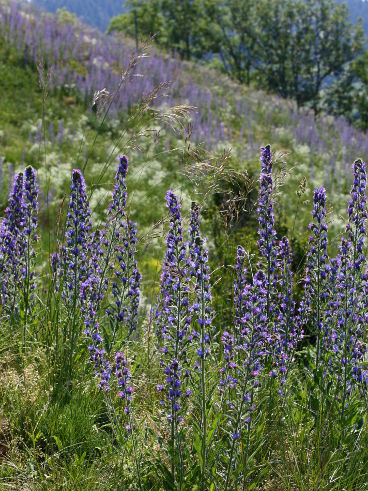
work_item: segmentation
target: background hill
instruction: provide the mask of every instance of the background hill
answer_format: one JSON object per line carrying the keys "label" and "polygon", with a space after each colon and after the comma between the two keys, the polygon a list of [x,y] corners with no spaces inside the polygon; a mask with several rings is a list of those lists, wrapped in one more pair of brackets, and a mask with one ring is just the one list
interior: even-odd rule
{"label": "background hill", "polygon": [[[106,0],[102,2],[99,0],[30,0],[36,5],[40,6],[46,10],[51,12],[55,12],[60,8],[65,8],[69,11],[74,13],[83,21],[104,31],[106,30],[112,17],[116,16],[124,12],[124,0]],[[365,31],[368,35],[368,2],[365,0],[337,0],[341,3],[346,3],[349,8],[352,22],[356,23],[360,17],[362,18]]]}
{"label": "background hill", "polygon": [[81,20],[90,25],[98,28],[104,31],[107,29],[111,18],[123,12],[123,8],[124,0],[43,0],[33,0],[34,4],[39,6],[50,12],[56,12],[57,9],[64,8],[71,12],[76,14]]}
{"label": "background hill", "polygon": [[[344,119],[321,115],[317,120],[307,109],[298,109],[294,103],[239,84],[213,70],[174,58],[151,49],[150,56],[141,59],[132,76],[121,85],[121,74],[131,62],[134,49],[131,42],[118,37],[106,36],[82,25],[76,25],[51,17],[37,16],[31,29],[30,18],[14,5],[9,13],[2,13],[4,42],[1,50],[2,90],[9,97],[0,101],[2,139],[0,149],[2,155],[4,178],[25,161],[42,168],[41,177],[51,187],[54,198],[60,198],[68,185],[69,171],[75,165],[84,166],[84,159],[88,159],[87,178],[91,183],[99,179],[99,171],[107,165],[111,169],[118,151],[129,152],[136,169],[135,212],[143,229],[160,219],[164,207],[160,203],[166,187],[179,181],[187,205],[191,198],[186,192],[194,186],[185,176],[188,170],[183,164],[188,153],[199,147],[201,159],[219,158],[225,150],[231,148],[231,155],[227,160],[227,165],[252,177],[257,173],[260,145],[271,141],[275,150],[288,157],[285,165],[280,163],[279,173],[284,172],[282,193],[287,197],[279,214],[279,221],[303,243],[306,238],[304,225],[309,221],[308,205],[298,199],[295,192],[302,178],[308,179],[305,198],[310,200],[313,187],[323,185],[327,188],[331,205],[335,205],[336,217],[342,214],[345,206],[341,196],[348,192],[351,178],[349,170],[354,158],[368,153],[368,139],[366,133],[349,125]],[[149,120],[144,131],[159,130],[159,144],[154,146],[152,140],[133,146],[134,134],[142,134],[141,123],[128,118],[143,98],[152,94],[152,110],[164,112],[170,107],[193,106],[190,123],[174,134],[166,126]],[[114,95],[108,120],[104,122],[103,131],[91,149],[99,116],[92,111],[93,94],[102,88]],[[43,113],[42,94],[38,80],[37,63],[43,57],[52,75]],[[148,209],[142,204],[150,198],[156,204]],[[52,141],[60,142],[60,151],[55,152]],[[299,217],[296,226],[294,217],[297,212]],[[337,217],[334,225],[341,226]],[[239,227],[234,225],[233,230],[239,232]]]}
{"label": "background hill", "polygon": [[[346,0],[345,2],[348,6],[350,13],[352,22],[356,23],[361,17],[364,29],[366,34],[368,34],[368,2],[365,0]],[[340,3],[344,3],[341,0]]]}

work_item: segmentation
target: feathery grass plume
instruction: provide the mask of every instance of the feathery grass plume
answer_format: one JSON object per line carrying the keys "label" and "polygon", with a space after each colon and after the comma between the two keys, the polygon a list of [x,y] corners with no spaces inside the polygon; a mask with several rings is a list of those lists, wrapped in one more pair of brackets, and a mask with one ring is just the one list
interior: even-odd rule
{"label": "feathery grass plume", "polygon": [[[252,425],[254,414],[256,393],[260,383],[260,378],[266,353],[265,349],[270,342],[267,321],[267,277],[263,271],[257,271],[251,281],[247,281],[247,272],[245,264],[246,256],[245,249],[239,246],[237,251],[236,276],[234,287],[235,299],[235,311],[234,334],[224,331],[222,338],[225,364],[221,370],[220,388],[224,395],[227,420],[227,434],[229,441],[230,449],[226,465],[226,477],[225,490],[229,488],[232,472],[234,472],[234,462],[240,462],[234,456],[240,452],[242,465],[243,479],[245,483],[249,455]],[[235,475],[239,476],[241,469],[235,468]]]}
{"label": "feathery grass plume", "polygon": [[191,393],[190,389],[186,389],[189,372],[187,353],[187,346],[189,341],[188,332],[191,320],[189,308],[189,276],[187,263],[186,244],[183,239],[182,217],[180,212],[181,206],[173,191],[169,190],[166,195],[166,205],[169,210],[170,220],[170,229],[166,240],[167,248],[161,274],[160,292],[155,311],[156,332],[161,348],[161,358],[160,362],[165,378],[165,382],[156,388],[162,393],[162,406],[165,410],[170,429],[169,456],[171,463],[171,477],[176,486],[181,489],[184,470],[181,455],[181,441],[182,437],[180,424],[182,420],[183,408],[183,402]]}
{"label": "feathery grass plume", "polygon": [[13,318],[18,315],[17,308],[18,294],[22,277],[21,256],[23,245],[23,238],[25,223],[24,198],[24,174],[21,172],[15,176],[9,199],[9,204],[5,211],[5,216],[0,228],[0,245],[1,249],[0,260],[1,294],[1,302],[8,316]]}
{"label": "feathery grass plume", "polygon": [[365,240],[367,215],[366,204],[366,190],[367,186],[366,165],[362,160],[358,160],[353,163],[354,173],[354,180],[351,191],[351,198],[348,204],[348,213],[349,221],[346,227],[346,237],[342,237],[338,261],[337,283],[335,304],[336,318],[336,329],[333,333],[334,372],[337,376],[337,384],[342,387],[341,400],[341,418],[343,418],[348,398],[353,391],[359,389],[359,382],[363,380],[364,366],[364,359],[367,349],[367,344],[365,340],[365,335],[367,316],[365,309],[367,302],[365,296],[367,288],[367,275],[364,269],[366,259],[363,248]]}
{"label": "feathery grass plume", "polygon": [[324,333],[326,328],[324,325],[324,309],[326,304],[328,304],[327,291],[328,276],[330,268],[327,250],[327,225],[325,220],[326,214],[326,192],[324,188],[314,189],[314,207],[312,214],[314,221],[309,224],[309,228],[311,232],[309,239],[309,250],[307,256],[307,266],[304,281],[304,294],[299,307],[298,314],[298,322],[301,329],[307,328],[310,335],[316,339],[316,358],[314,370],[316,377],[320,370],[321,352],[325,353]]}
{"label": "feathery grass plume", "polygon": [[188,263],[189,273],[194,282],[194,293],[195,297],[193,305],[191,307],[192,311],[193,329],[190,336],[196,349],[197,359],[195,363],[196,384],[198,389],[198,394],[201,402],[200,411],[200,419],[199,432],[201,439],[201,454],[200,458],[201,466],[201,490],[207,489],[207,424],[208,411],[210,407],[210,402],[206,388],[207,383],[208,369],[207,359],[210,353],[211,326],[213,315],[211,300],[212,300],[210,280],[210,270],[208,264],[208,251],[205,245],[205,239],[201,238],[199,223],[199,207],[196,203],[192,203],[190,219],[188,251],[189,251]]}

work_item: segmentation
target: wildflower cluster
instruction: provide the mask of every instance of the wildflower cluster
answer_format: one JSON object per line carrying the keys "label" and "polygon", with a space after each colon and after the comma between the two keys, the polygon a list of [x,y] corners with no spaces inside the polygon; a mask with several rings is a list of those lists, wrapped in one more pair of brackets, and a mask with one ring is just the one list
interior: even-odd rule
{"label": "wildflower cluster", "polygon": [[34,263],[36,254],[38,207],[38,189],[36,171],[31,167],[27,167],[24,173],[20,172],[15,177],[9,200],[9,204],[5,211],[5,217],[1,225],[0,234],[0,268],[1,290],[1,302],[8,315],[16,319],[22,311],[22,319],[26,325],[32,307],[32,301],[35,288],[35,278]]}
{"label": "wildflower cluster", "polygon": [[[96,375],[100,380],[99,384],[106,392],[110,390],[110,379],[113,374],[119,387],[127,374],[127,360],[122,361],[122,356],[120,352],[116,354],[114,363],[110,362],[106,347],[111,351],[117,342],[121,347],[124,340],[124,331],[130,332],[136,328],[138,314],[139,298],[140,275],[135,257],[136,251],[136,225],[129,220],[126,213],[127,194],[126,177],[128,166],[128,160],[124,155],[120,160],[115,179],[115,186],[111,203],[108,209],[108,220],[101,229],[93,232],[89,241],[88,254],[89,276],[81,285],[82,310],[84,318],[85,334],[90,341],[89,347],[90,357],[96,370]],[[109,326],[113,325],[112,334],[108,336],[108,329],[104,327],[105,339],[102,337],[99,320],[103,315],[104,309],[110,318]],[[122,332],[118,333],[116,327],[116,322],[123,326]],[[126,392],[122,391],[120,397],[126,396]]]}
{"label": "wildflower cluster", "polygon": [[[200,490],[209,488],[212,482],[210,456],[212,442],[219,431],[225,449],[220,462],[224,489],[240,484],[246,489],[258,421],[266,414],[272,419],[282,409],[285,393],[294,389],[295,350],[304,335],[310,346],[305,355],[307,390],[315,392],[303,402],[318,400],[311,409],[318,438],[323,434],[322,427],[326,418],[340,416],[339,443],[349,422],[346,416],[349,407],[367,393],[368,380],[366,327],[368,319],[368,278],[365,253],[367,166],[359,159],[354,164],[354,179],[347,211],[348,221],[336,258],[328,255],[326,193],[324,187],[314,190],[312,218],[301,301],[297,302],[292,269],[292,252],[287,237],[278,240],[274,215],[274,193],[270,146],[261,149],[262,166],[257,210],[259,221],[258,260],[253,265],[253,258],[241,245],[237,248],[234,285],[234,315],[232,324],[217,326],[222,341],[220,357],[216,345],[216,317],[212,304],[211,277],[207,244],[200,231],[200,210],[198,204],[192,203],[187,241],[184,233],[181,203],[171,189],[165,194],[170,223],[160,281],[160,290],[154,312],[160,372],[157,388],[160,394],[160,415],[164,414],[169,426],[168,449],[171,471],[168,479],[176,489],[184,489],[185,469],[185,448],[188,435],[184,422],[191,421],[195,440],[190,455],[197,455]],[[70,382],[83,331],[88,341],[88,351],[99,385],[106,397],[108,410],[119,402],[120,417],[111,420],[122,422],[126,435],[132,435],[132,446],[137,452],[133,420],[134,371],[130,372],[129,351],[141,332],[138,322],[141,277],[137,261],[137,227],[127,214],[127,157],[120,157],[106,223],[99,229],[93,227],[85,182],[80,169],[72,172],[69,206],[66,215],[64,239],[51,259],[53,277],[52,314],[57,319],[55,349],[61,349],[56,366],[66,367],[63,383]],[[36,258],[38,191],[36,172],[30,167],[16,175],[0,230],[0,252],[1,308],[11,329],[17,320],[23,328],[24,347],[29,323],[36,307]],[[216,409],[220,411],[219,418],[213,414]]]}
{"label": "wildflower cluster", "polygon": [[351,198],[348,204],[348,223],[346,227],[346,235],[342,237],[338,255],[334,258],[329,258],[327,250],[326,195],[324,188],[314,190],[314,209],[312,213],[314,220],[309,227],[311,232],[305,280],[305,292],[299,308],[299,320],[316,340],[316,350],[315,373],[321,389],[325,391],[331,383],[335,391],[336,402],[340,405],[341,418],[345,411],[348,397],[354,392],[360,392],[367,381],[364,357],[366,350],[366,343],[364,339],[364,331],[367,319],[366,308],[367,277],[364,250],[367,214],[366,205],[366,164],[358,159],[354,164],[354,180],[351,191]]}

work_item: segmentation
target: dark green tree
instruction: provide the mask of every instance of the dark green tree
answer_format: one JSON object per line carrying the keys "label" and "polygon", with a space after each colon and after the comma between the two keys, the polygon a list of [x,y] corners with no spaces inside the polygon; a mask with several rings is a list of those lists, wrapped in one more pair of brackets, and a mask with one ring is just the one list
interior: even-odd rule
{"label": "dark green tree", "polygon": [[348,20],[348,13],[346,5],[340,5],[331,0],[264,0],[258,4],[262,12],[268,12],[267,16],[259,15],[260,29],[261,35],[259,39],[261,57],[258,75],[260,81],[266,89],[277,92],[284,97],[293,97],[299,105],[310,105],[316,113],[321,109],[321,93],[323,88],[334,79],[340,77],[344,71],[344,67],[357,57],[362,50],[364,43],[364,36],[360,25],[353,27]]}
{"label": "dark green tree", "polygon": [[219,56],[223,65],[224,71],[240,82],[249,84],[252,69],[256,63],[258,54],[257,45],[258,47],[257,39],[259,35],[257,12],[257,2],[253,0],[205,0],[203,3],[205,13],[209,21],[204,29],[204,34],[206,38],[210,40],[209,45],[213,53]]}
{"label": "dark green tree", "polygon": [[343,116],[351,123],[365,130],[368,130],[368,53],[366,50],[362,55],[355,60],[346,67],[342,76],[333,83],[326,91],[323,99],[326,111],[337,116]]}
{"label": "dark green tree", "polygon": [[201,0],[162,0],[162,9],[165,20],[165,30],[167,34],[166,46],[169,50],[177,52],[183,58],[189,60],[194,56],[203,58],[204,54],[202,48],[202,32],[200,28],[201,22],[201,17],[203,13]]}
{"label": "dark green tree", "polygon": [[107,32],[110,33],[118,31],[123,33],[134,38],[138,48],[139,39],[145,39],[154,36],[157,43],[159,44],[164,42],[164,19],[161,2],[160,0],[127,0],[124,5],[126,9],[126,12],[111,19]]}

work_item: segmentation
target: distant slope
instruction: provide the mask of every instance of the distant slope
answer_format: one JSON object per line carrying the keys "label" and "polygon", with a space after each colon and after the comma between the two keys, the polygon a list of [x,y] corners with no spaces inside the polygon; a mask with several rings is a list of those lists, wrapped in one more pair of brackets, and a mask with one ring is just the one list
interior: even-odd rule
{"label": "distant slope", "polygon": [[[124,122],[142,95],[155,94],[155,87],[167,81],[172,83],[154,101],[154,107],[165,111],[168,106],[190,105],[196,108],[184,136],[190,135],[190,149],[196,144],[214,154],[230,147],[232,151],[231,165],[254,176],[259,166],[259,149],[262,144],[271,143],[274,150],[288,155],[287,173],[283,181],[284,209],[280,210],[285,227],[305,235],[305,222],[309,222],[309,204],[300,200],[295,192],[303,176],[309,179],[305,199],[311,199],[313,187],[324,185],[329,193],[329,203],[334,206],[335,216],[343,216],[345,209],[345,199],[351,180],[351,162],[358,157],[368,160],[368,135],[349,125],[345,120],[322,115],[317,120],[306,110],[297,110],[294,103],[235,83],[218,73],[198,64],[182,62],[156,51],[140,60],[137,75],[116,94],[112,108],[113,119],[99,139],[97,148],[89,150],[87,143],[93,141],[93,130],[96,126],[95,117],[90,109],[94,91],[105,89],[113,94],[129,61],[132,50],[131,44],[89,28],[61,23],[51,16],[32,16],[31,10],[25,15],[16,3],[10,2],[11,8],[0,11],[0,92],[8,95],[0,100],[0,150],[9,173],[10,163],[26,162],[41,166],[48,170],[54,191],[59,196],[66,185],[71,166],[84,166],[84,156],[88,156],[88,178],[95,183],[107,152],[114,150],[129,153],[137,171],[134,185],[136,214],[140,229],[147,227],[160,217],[160,209],[165,190],[180,183],[180,189],[187,197],[187,204],[193,197],[193,188],[183,176],[185,168],[174,152],[188,143],[181,132],[174,136],[164,128],[159,131],[163,146],[153,152],[149,145],[140,149],[131,144],[131,152],[127,148],[128,139],[119,137],[121,131],[125,135]],[[43,134],[41,123],[42,103],[33,108],[34,99],[41,99],[35,66],[40,58],[45,58],[53,74],[45,121],[49,143],[40,151]],[[32,88],[22,82],[32,67]],[[60,168],[67,170],[62,184]],[[111,148],[113,140],[118,137],[117,146]],[[198,173],[213,167],[199,167]],[[15,87],[22,91],[21,97],[16,93]],[[79,89],[69,93],[71,86]],[[297,225],[293,218],[298,213]],[[280,162],[279,172],[284,168]]]}
{"label": "distant slope", "polygon": [[75,13],[81,20],[90,25],[105,31],[111,18],[123,12],[123,8],[124,0],[32,0],[32,3],[41,7],[50,12],[55,12],[60,8],[65,8],[69,11]]}
{"label": "distant slope", "polygon": [[[88,24],[97,27],[102,30],[105,31],[108,26],[110,19],[124,11],[124,0],[31,0],[31,2],[51,12],[55,12],[60,8],[65,8],[71,12],[75,13],[78,17]],[[335,0],[339,3],[346,3],[349,8],[352,22],[356,23],[361,16],[365,32],[368,34],[368,0]]]}
{"label": "distant slope", "polygon": [[359,18],[362,18],[364,30],[367,36],[368,34],[368,2],[365,0],[336,0],[340,3],[346,3],[349,9],[351,22],[357,23]]}

